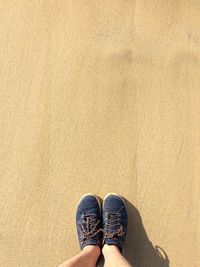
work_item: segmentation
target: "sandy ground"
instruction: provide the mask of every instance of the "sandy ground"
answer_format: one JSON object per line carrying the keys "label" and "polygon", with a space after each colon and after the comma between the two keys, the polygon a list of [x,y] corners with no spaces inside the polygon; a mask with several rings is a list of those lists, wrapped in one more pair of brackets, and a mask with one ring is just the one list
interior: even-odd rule
{"label": "sandy ground", "polygon": [[76,234],[75,221],[76,204],[83,193],[92,192],[103,198],[107,192],[116,192],[127,198],[129,209],[129,227],[126,254],[130,262],[138,267],[200,267],[200,74],[200,2],[196,0],[188,1],[169,0],[129,1],[114,0],[108,1],[45,0],[31,1],[16,1],[0,0],[0,267],[54,267],[79,251]]}

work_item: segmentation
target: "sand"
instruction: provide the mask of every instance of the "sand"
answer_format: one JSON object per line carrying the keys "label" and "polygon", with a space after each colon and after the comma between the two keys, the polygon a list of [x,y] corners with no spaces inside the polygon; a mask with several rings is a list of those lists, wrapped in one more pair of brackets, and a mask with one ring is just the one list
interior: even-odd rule
{"label": "sand", "polygon": [[76,233],[75,220],[76,205],[83,193],[92,192],[102,197],[109,192],[115,192],[125,196],[129,207],[129,226],[126,255],[130,262],[138,267],[200,267],[200,74],[200,4],[198,0],[188,1],[169,0],[165,1],[127,1],[116,0],[106,1],[45,0],[31,1],[16,1],[0,0],[0,7],[0,262],[0,267],[54,267],[79,251]]}

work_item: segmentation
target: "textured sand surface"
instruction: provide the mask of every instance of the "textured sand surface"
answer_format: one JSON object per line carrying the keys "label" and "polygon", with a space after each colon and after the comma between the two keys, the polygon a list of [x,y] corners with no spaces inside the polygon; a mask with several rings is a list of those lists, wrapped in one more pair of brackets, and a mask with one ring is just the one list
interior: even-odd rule
{"label": "textured sand surface", "polygon": [[[92,192],[102,197],[108,192],[113,191],[122,194],[128,201],[130,221],[126,255],[131,263],[135,262],[137,267],[200,267],[200,90],[200,2],[196,0],[151,0],[147,1],[141,0],[80,1],[76,0],[40,0],[36,1],[24,0],[0,0],[0,267],[54,267],[79,251],[75,226],[75,217],[76,204],[83,193]],[[154,245],[160,246],[159,253],[155,250]]]}

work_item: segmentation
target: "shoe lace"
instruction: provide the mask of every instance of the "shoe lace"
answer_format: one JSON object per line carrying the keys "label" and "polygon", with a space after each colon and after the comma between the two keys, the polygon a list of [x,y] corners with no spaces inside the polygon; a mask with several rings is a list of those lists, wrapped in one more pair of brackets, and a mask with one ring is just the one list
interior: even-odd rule
{"label": "shoe lace", "polygon": [[95,238],[97,235],[101,230],[100,227],[98,230],[98,226],[100,222],[100,220],[96,220],[96,215],[94,214],[84,214],[81,220],[81,224],[82,234],[81,243],[82,243],[89,238]]}
{"label": "shoe lace", "polygon": [[120,214],[118,213],[108,213],[107,218],[107,222],[106,222],[104,230],[103,229],[104,235],[104,241],[106,238],[110,238],[117,239],[119,237],[124,235],[125,233],[124,229],[120,222]]}

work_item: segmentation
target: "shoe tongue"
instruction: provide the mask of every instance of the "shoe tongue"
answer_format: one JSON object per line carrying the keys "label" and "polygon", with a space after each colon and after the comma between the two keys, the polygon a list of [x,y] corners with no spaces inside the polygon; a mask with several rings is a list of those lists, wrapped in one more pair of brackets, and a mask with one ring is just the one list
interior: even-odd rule
{"label": "shoe tongue", "polygon": [[117,233],[120,228],[120,225],[112,224],[114,225],[110,225],[109,227],[109,231],[115,233]]}
{"label": "shoe tongue", "polygon": [[108,214],[108,221],[109,227],[109,231],[117,232],[120,228],[120,226],[118,222],[118,218],[117,215],[113,214]]}
{"label": "shoe tongue", "polygon": [[94,230],[95,224],[95,219],[92,217],[87,217],[86,221],[87,219],[87,225],[88,231],[90,231]]}

